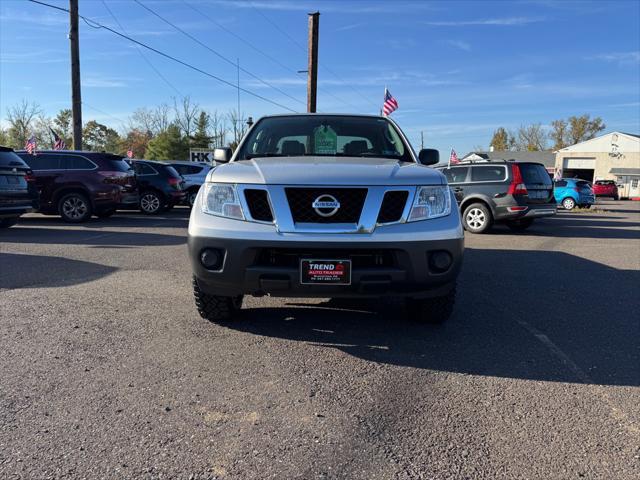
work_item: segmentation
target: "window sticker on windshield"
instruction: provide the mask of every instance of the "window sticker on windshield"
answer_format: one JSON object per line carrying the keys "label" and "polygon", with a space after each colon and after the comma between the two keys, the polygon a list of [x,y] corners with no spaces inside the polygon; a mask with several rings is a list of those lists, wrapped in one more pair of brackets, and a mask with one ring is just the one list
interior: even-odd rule
{"label": "window sticker on windshield", "polygon": [[337,152],[337,134],[330,126],[322,125],[314,129],[315,154],[328,154],[335,155]]}

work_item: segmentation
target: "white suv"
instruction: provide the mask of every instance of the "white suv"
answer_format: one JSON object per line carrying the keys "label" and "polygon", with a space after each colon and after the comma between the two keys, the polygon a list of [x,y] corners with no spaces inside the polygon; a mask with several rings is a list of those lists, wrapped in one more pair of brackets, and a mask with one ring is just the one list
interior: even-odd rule
{"label": "white suv", "polygon": [[188,241],[193,273],[196,305],[201,316],[212,321],[229,320],[240,306],[243,295],[297,297],[363,297],[404,296],[411,316],[429,322],[442,322],[450,316],[454,305],[456,280],[463,258],[464,236],[456,203],[443,174],[427,166],[438,162],[438,151],[425,149],[416,157],[408,141],[395,123],[387,117],[352,115],[301,114],[264,117],[254,124],[231,157],[230,149],[216,149],[214,156],[220,166],[210,172],[197,197],[189,222]]}

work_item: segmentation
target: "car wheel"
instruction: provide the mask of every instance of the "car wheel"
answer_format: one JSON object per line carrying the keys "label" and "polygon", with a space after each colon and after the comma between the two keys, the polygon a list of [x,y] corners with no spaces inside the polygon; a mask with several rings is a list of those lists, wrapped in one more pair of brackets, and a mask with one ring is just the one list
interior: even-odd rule
{"label": "car wheel", "polygon": [[493,221],[492,215],[488,208],[483,204],[479,203],[475,203],[468,206],[463,213],[463,225],[465,229],[473,233],[482,233],[486,232],[491,228]]}
{"label": "car wheel", "polygon": [[435,324],[441,324],[447,321],[453,312],[456,294],[456,286],[446,295],[438,297],[423,299],[408,298],[406,302],[407,312],[409,319],[422,323]]}
{"label": "car wheel", "polygon": [[518,220],[514,220],[506,222],[507,227],[513,231],[520,232],[524,231],[528,228],[533,224],[534,219],[520,219]]}
{"label": "car wheel", "polygon": [[201,317],[211,322],[222,322],[231,320],[241,307],[242,301],[242,296],[232,297],[210,295],[201,291],[194,276],[192,281],[196,307]]}
{"label": "car wheel", "polygon": [[188,203],[190,207],[193,207],[195,200],[197,196],[198,191],[193,191],[188,194]]}
{"label": "car wheel", "polygon": [[106,210],[95,213],[98,218],[108,218],[115,214],[116,210],[114,209],[109,209],[111,210]]}
{"label": "car wheel", "polygon": [[0,228],[7,228],[12,226],[16,224],[18,220],[19,217],[8,217],[10,218],[6,218],[0,219]]}
{"label": "car wheel", "polygon": [[564,209],[568,210],[572,210],[576,205],[576,203],[574,199],[570,197],[566,197],[562,202],[562,205]]}
{"label": "car wheel", "polygon": [[157,214],[161,211],[163,204],[163,200],[160,195],[156,192],[152,191],[147,191],[142,194],[140,198],[140,209],[143,213],[151,215]]}
{"label": "car wheel", "polygon": [[63,196],[58,203],[58,211],[63,220],[70,223],[80,223],[86,221],[91,217],[92,213],[91,205],[86,196],[80,193],[70,193]]}

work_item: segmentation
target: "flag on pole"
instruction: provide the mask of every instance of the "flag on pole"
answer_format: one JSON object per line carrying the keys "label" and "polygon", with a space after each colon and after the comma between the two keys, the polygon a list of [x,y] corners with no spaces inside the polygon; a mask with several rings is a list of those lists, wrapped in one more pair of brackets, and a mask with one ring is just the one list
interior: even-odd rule
{"label": "flag on pole", "polygon": [[66,145],[63,139],[60,137],[58,135],[51,127],[50,130],[54,138],[54,142],[53,147],[54,150],[64,150],[66,149]]}
{"label": "flag on pole", "polygon": [[133,158],[134,155],[132,150],[133,149],[129,148],[126,153],[127,157],[129,158]]}
{"label": "flag on pole", "polygon": [[451,151],[449,161],[449,165],[454,164],[454,165],[460,163],[460,162],[456,153],[454,149],[451,149]]}
{"label": "flag on pole", "polygon": [[36,153],[36,139],[34,135],[32,134],[30,138],[26,141],[24,149],[30,154],[35,155]]}
{"label": "flag on pole", "polygon": [[382,113],[385,117],[386,116],[390,115],[393,111],[397,110],[399,106],[397,101],[390,93],[385,86],[385,92]]}

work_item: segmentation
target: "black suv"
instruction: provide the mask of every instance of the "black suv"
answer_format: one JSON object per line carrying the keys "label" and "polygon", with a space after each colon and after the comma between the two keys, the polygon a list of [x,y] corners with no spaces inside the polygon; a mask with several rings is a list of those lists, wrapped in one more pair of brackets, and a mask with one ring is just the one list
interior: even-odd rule
{"label": "black suv", "polygon": [[162,211],[170,209],[184,200],[186,196],[186,192],[184,189],[184,180],[181,176],[171,165],[162,162],[145,160],[132,160],[131,164],[135,170],[140,196],[139,209],[146,214],[157,214]]}
{"label": "black suv", "polygon": [[31,168],[10,148],[0,146],[0,228],[13,226],[16,223],[20,215],[33,211],[38,208],[38,193],[34,183],[34,179]]}
{"label": "black suv", "polygon": [[475,233],[486,233],[495,222],[504,222],[513,231],[522,231],[529,227],[536,218],[555,215],[557,210],[556,203],[553,194],[553,184],[544,166],[538,163],[503,161],[492,161],[488,162],[464,162],[448,167],[441,168],[453,190],[461,212],[463,225],[466,230]]}
{"label": "black suv", "polygon": [[102,152],[51,150],[31,154],[25,151],[16,152],[33,170],[37,188],[40,194],[40,212],[46,214],[59,214],[64,221],[76,223],[88,220],[92,214],[102,218],[110,216],[119,208],[125,207],[130,204],[137,205],[138,199],[134,173],[122,157]]}

